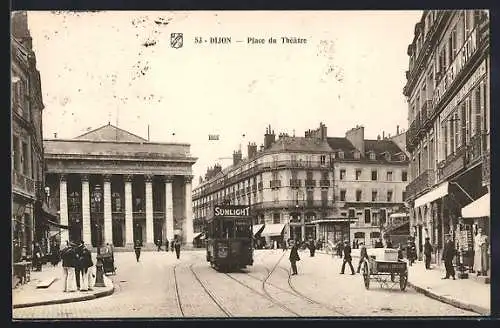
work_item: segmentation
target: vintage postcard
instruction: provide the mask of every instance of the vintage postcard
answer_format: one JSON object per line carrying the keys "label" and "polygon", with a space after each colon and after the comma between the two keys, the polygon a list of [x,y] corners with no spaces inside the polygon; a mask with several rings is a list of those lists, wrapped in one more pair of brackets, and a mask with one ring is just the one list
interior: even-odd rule
{"label": "vintage postcard", "polygon": [[490,316],[490,16],[487,10],[350,11],[15,11],[11,13],[12,220],[12,319],[223,318]]}

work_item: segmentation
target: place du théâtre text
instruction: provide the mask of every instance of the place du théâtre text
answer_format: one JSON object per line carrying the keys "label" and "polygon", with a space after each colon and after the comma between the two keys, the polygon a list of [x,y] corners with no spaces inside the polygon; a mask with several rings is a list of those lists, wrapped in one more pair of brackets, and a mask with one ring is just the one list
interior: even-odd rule
{"label": "place du th\u00e9\u00e2tre text", "polygon": [[266,44],[277,45],[293,45],[300,44],[304,45],[307,44],[307,39],[302,37],[292,36],[265,37],[253,37],[249,36],[245,38],[236,38],[228,36],[222,36],[204,37],[198,36],[194,38],[194,44],[209,44],[222,45],[239,44],[237,43],[252,45],[262,45]]}

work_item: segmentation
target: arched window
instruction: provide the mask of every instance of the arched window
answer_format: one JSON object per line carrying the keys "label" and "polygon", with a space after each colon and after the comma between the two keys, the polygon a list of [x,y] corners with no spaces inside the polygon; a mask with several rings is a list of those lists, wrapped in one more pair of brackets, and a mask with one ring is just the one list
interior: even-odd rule
{"label": "arched window", "polygon": [[122,204],[121,197],[119,193],[116,192],[112,194],[112,212],[122,212]]}
{"label": "arched window", "polygon": [[96,185],[93,190],[92,192],[91,199],[91,211],[94,212],[102,212],[103,210],[102,201],[103,203],[103,195],[101,187],[98,185]]}
{"label": "arched window", "polygon": [[80,194],[77,192],[71,192],[69,196],[68,197],[68,209],[70,213],[80,212],[81,207]]}

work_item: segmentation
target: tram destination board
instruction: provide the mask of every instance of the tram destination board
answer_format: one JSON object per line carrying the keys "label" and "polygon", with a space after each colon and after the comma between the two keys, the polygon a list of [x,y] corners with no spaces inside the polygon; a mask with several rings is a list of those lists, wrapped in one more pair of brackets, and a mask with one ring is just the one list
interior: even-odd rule
{"label": "tram destination board", "polygon": [[250,207],[246,205],[218,205],[214,206],[214,213],[213,211],[214,216],[221,217],[246,217],[250,216]]}

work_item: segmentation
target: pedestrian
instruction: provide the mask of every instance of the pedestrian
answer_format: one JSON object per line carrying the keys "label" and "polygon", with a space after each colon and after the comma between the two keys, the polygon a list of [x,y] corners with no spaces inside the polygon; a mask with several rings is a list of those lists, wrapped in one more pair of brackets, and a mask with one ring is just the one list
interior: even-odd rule
{"label": "pedestrian", "polygon": [[158,239],[157,242],[157,250],[158,252],[162,250],[161,248],[162,244],[161,239]]}
{"label": "pedestrian", "polygon": [[355,275],[355,271],[353,266],[352,264],[351,249],[350,244],[348,240],[347,239],[344,243],[344,249],[343,247],[344,257],[341,272],[341,274],[344,274],[345,268],[346,263],[348,263],[350,267],[352,273],[350,274]]}
{"label": "pedestrian", "polygon": [[409,262],[409,264],[411,267],[416,258],[416,247],[415,243],[411,237],[408,242],[407,249],[407,258]]}
{"label": "pedestrian", "polygon": [[283,251],[286,251],[287,249],[287,242],[284,238],[282,244]]}
{"label": "pedestrian", "polygon": [[398,261],[400,261],[404,259],[403,248],[402,244],[400,242],[398,250]]}
{"label": "pedestrian", "polygon": [[393,246],[392,242],[390,238],[388,238],[386,242],[386,248],[388,248],[392,249],[393,247]]}
{"label": "pedestrian", "polygon": [[425,266],[426,270],[430,269],[431,257],[432,251],[433,253],[433,248],[431,244],[430,243],[430,238],[428,237],[425,238],[424,248]]}
{"label": "pedestrian", "polygon": [[355,240],[353,240],[352,245],[352,249],[356,249],[356,245]]}
{"label": "pedestrian", "polygon": [[359,242],[356,238],[355,243],[355,248],[358,249],[359,247]]}
{"label": "pedestrian", "polygon": [[310,240],[309,244],[310,256],[310,257],[314,257],[315,255],[315,248],[316,250],[315,244],[313,240]]}
{"label": "pedestrian", "polygon": [[375,243],[375,248],[383,248],[383,244],[381,239],[378,239]]}
{"label": "pedestrian", "polygon": [[80,287],[80,291],[86,291],[90,289],[89,282],[89,268],[93,266],[93,264],[90,250],[82,243],[81,248],[80,264],[81,276],[80,283],[81,281]]}
{"label": "pedestrian", "polygon": [[166,237],[165,242],[165,251],[168,252],[169,250],[169,241]]}
{"label": "pedestrian", "polygon": [[61,255],[63,270],[64,292],[72,292],[76,291],[76,285],[74,265],[75,256],[73,248],[70,246],[68,241],[66,241],[66,245],[64,249],[62,249],[60,253]]}
{"label": "pedestrian", "polygon": [[289,259],[291,264],[292,274],[290,275],[296,275],[298,274],[297,269],[296,262],[301,260],[300,259],[298,252],[298,244],[296,241],[292,241],[292,245],[290,255],[289,254]]}
{"label": "pedestrian", "polygon": [[338,240],[337,245],[337,256],[340,258],[342,258],[343,249],[343,245],[340,240],[339,242]]}
{"label": "pedestrian", "polygon": [[34,266],[36,270],[34,271],[42,271],[42,251],[40,246],[38,242],[33,242],[33,266]]}
{"label": "pedestrian", "polygon": [[174,240],[172,240],[170,245],[170,249],[172,253],[174,250]]}
{"label": "pedestrian", "polygon": [[175,239],[174,246],[176,254],[177,259],[181,258],[180,257],[180,252],[181,244],[179,240],[177,239]]}
{"label": "pedestrian", "polygon": [[450,235],[447,236],[447,241],[444,246],[442,260],[443,260],[445,264],[446,274],[442,279],[449,279],[450,275],[455,281],[455,271],[453,265],[453,258],[455,257],[456,253],[456,252],[452,239]]}
{"label": "pedestrian", "polygon": [[81,254],[83,242],[82,241],[79,245],[75,245],[73,246],[74,250],[74,260],[75,276],[77,289],[79,290],[81,286],[81,279],[80,281],[82,266],[81,268],[82,261],[81,263],[82,252]]}
{"label": "pedestrian", "polygon": [[363,242],[362,242],[359,244],[360,248],[360,256],[358,266],[356,272],[359,273],[360,273],[361,266],[365,259],[369,260],[368,259],[367,249]]}
{"label": "pedestrian", "polygon": [[137,262],[139,262],[139,260],[141,253],[141,244],[139,240],[136,240],[134,247],[134,249],[136,257]]}

